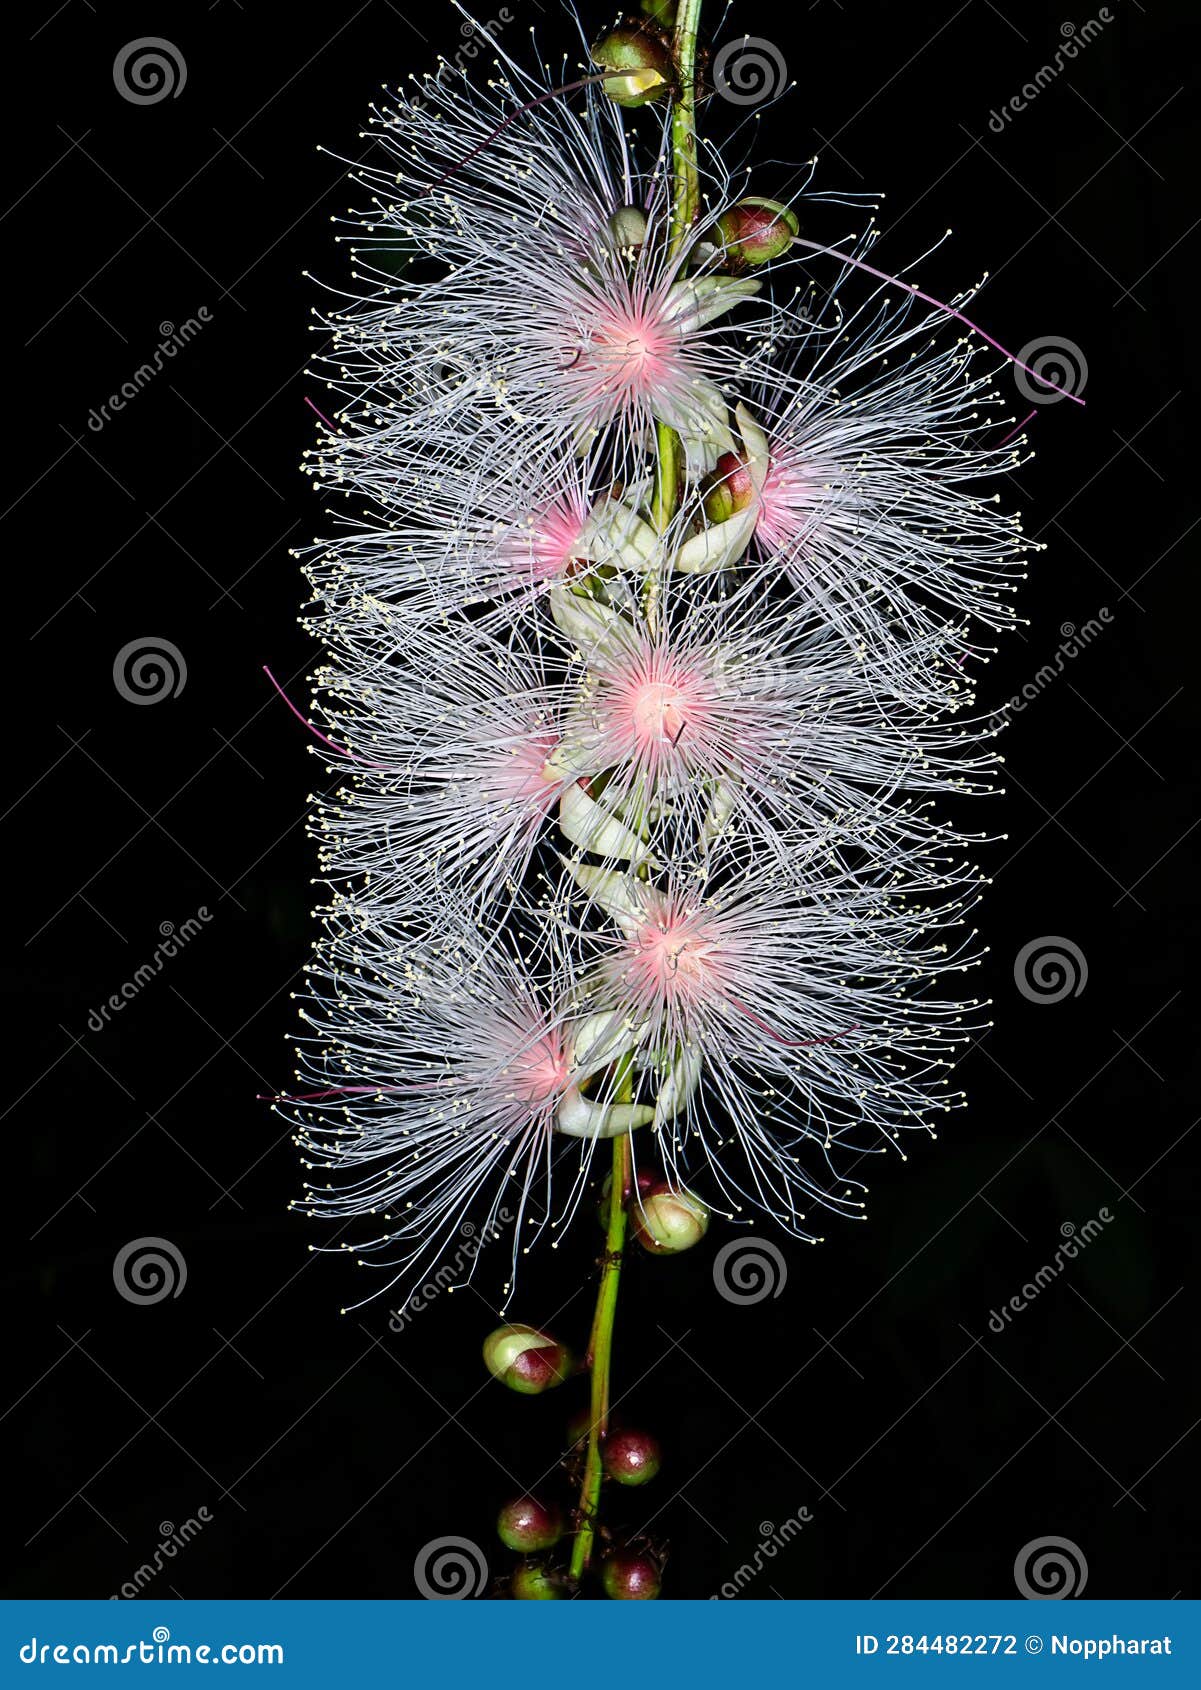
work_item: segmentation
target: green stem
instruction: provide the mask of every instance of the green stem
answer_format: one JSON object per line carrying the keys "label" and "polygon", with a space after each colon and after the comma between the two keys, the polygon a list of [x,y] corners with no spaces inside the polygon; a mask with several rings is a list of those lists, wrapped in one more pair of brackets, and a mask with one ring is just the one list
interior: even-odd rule
{"label": "green stem", "polygon": [[591,1411],[585,1467],[578,1507],[578,1523],[570,1565],[570,1576],[577,1581],[590,1565],[595,1538],[603,1471],[602,1446],[608,1428],[613,1340],[622,1259],[627,1233],[627,1206],[630,1194],[632,1158],[629,1134],[623,1134],[613,1141],[613,1161],[604,1262],[587,1358],[591,1369]]}
{"label": "green stem", "polygon": [[[676,70],[676,94],[671,116],[671,165],[672,199],[669,252],[673,259],[685,245],[698,212],[699,198],[695,119],[696,99],[696,68],[699,18],[702,0],[679,0],[673,47]],[[657,455],[652,517],[656,532],[664,533],[677,507],[682,455],[680,437],[666,423],[656,425]],[[653,632],[657,618],[658,582],[654,572],[647,584],[645,611]]]}
{"label": "green stem", "polygon": [[672,113],[672,176],[673,198],[671,224],[671,250],[673,257],[687,239],[700,207],[695,122],[697,42],[701,0],[679,0],[674,41],[677,83],[677,94]]}
{"label": "green stem", "polygon": [[[628,1133],[615,1138],[604,1259],[587,1357],[591,1373],[590,1425],[570,1567],[571,1579],[578,1581],[590,1566],[595,1544],[603,1471],[603,1443],[609,1421],[613,1342],[622,1258],[628,1230],[628,1207],[632,1194],[632,1148]],[[695,118],[697,35],[702,0],[679,0],[674,40],[677,86],[671,121],[672,161],[672,206],[670,226],[670,253],[674,258],[689,237],[699,206]],[[681,439],[667,424],[656,427],[657,456],[653,506],[653,526],[662,534],[677,509],[682,460]],[[653,572],[647,584],[644,611],[652,632],[656,623],[658,584]],[[617,1101],[633,1100],[632,1066],[621,1076]]]}

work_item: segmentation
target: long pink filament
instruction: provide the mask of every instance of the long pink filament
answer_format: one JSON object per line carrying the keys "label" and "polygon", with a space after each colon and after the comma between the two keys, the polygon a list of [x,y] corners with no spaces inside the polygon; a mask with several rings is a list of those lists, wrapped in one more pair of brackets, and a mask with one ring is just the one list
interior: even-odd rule
{"label": "long pink filament", "polygon": [[304,716],[292,702],[269,668],[265,664],[262,669],[277,692],[294,716],[319,740],[339,755],[368,767],[381,768],[386,765],[370,763],[332,741]]}
{"label": "long pink filament", "polygon": [[837,258],[842,262],[899,288],[961,322],[1010,361],[1049,389],[1084,407],[1085,401],[1072,391],[1049,380],[1021,360],[960,311],[924,292],[914,285],[874,267],[836,248],[831,248],[794,236],[793,245],[804,247],[812,252]]}

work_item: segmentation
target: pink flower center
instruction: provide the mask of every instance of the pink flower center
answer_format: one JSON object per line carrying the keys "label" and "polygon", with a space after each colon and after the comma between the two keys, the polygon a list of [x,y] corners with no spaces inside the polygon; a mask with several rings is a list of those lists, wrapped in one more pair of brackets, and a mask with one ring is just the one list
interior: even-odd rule
{"label": "pink flower center", "polygon": [[540,1039],[506,1066],[505,1077],[509,1087],[522,1102],[532,1106],[543,1105],[556,1097],[566,1088],[570,1077],[568,1065],[558,1041],[549,1035]]}
{"label": "pink flower center", "polygon": [[701,670],[660,651],[650,651],[632,658],[602,684],[596,706],[611,738],[611,752],[621,760],[632,758],[654,765],[677,754],[686,763],[691,747],[700,743],[714,703],[714,687]]}
{"label": "pink flower center", "polygon": [[679,339],[664,322],[653,301],[640,306],[632,302],[604,308],[581,354],[578,367],[584,372],[594,401],[620,405],[647,403],[674,374],[673,358]]}
{"label": "pink flower center", "polygon": [[654,900],[647,921],[626,941],[623,972],[627,989],[632,987],[646,1008],[693,1005],[714,999],[721,991],[722,968],[720,951],[707,915],[664,898]]}
{"label": "pink flower center", "polygon": [[551,585],[566,574],[579,548],[580,538],[588,513],[578,494],[568,493],[516,520],[500,542],[497,555],[512,589],[539,588]]}
{"label": "pink flower center", "polygon": [[765,544],[774,549],[782,548],[796,541],[805,532],[817,502],[818,486],[815,474],[786,453],[773,454],[763,485],[757,529],[758,535]]}
{"label": "pink flower center", "polygon": [[479,781],[482,803],[531,811],[536,816],[548,811],[557,796],[557,783],[546,779],[544,772],[546,764],[558,745],[558,738],[549,730],[531,731],[520,743],[487,752],[475,772]]}
{"label": "pink flower center", "polygon": [[664,742],[678,743],[687,723],[687,714],[692,702],[686,690],[668,683],[650,680],[634,689],[630,707],[630,713],[636,739],[645,747]]}

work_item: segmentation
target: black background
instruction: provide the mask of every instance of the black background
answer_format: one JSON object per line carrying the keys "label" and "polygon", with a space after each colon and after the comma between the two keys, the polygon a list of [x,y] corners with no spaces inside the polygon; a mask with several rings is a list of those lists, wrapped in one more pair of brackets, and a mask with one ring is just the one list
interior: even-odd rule
{"label": "black background", "polygon": [[[410,1596],[420,1546],[452,1533],[476,1540],[503,1573],[490,1522],[498,1502],[553,1468],[580,1385],[528,1402],[486,1382],[477,1347],[494,1314],[475,1292],[440,1299],[397,1338],[382,1302],[339,1316],[360,1288],[350,1263],[308,1253],[315,1226],[284,1210],[300,1179],[286,1132],[255,1094],[288,1085],[294,989],[307,951],[313,858],[303,818],[323,765],[259,671],[268,662],[302,700],[314,653],[295,623],[302,583],[288,551],[321,525],[298,465],[322,391],[304,375],[315,274],[342,276],[328,218],[351,198],[332,153],[358,157],[360,124],[376,88],[463,46],[449,5],[66,4],[21,9],[5,104],[9,462],[4,560],[29,678],[9,695],[6,1221],[6,1594],[108,1596],[152,1554],[162,1528],[209,1510],[211,1524],[149,1585],[146,1596]],[[617,1394],[666,1444],[663,1476],[611,1512],[670,1548],[666,1595],[707,1597],[753,1556],[762,1533],[806,1507],[813,1519],[745,1591],[757,1597],[1013,1595],[1015,1555],[1037,1537],[1066,1536],[1087,1562],[1090,1597],[1197,1595],[1194,1028],[1181,995],[1197,940],[1195,735],[1196,597],[1196,32],[1192,6],[1112,0],[1100,35],[998,135],[988,121],[1098,8],[974,0],[901,8],[822,0],[785,11],[743,3],[717,35],[762,34],[780,48],[798,87],[759,117],[760,192],[786,185],[786,165],[821,152],[820,186],[886,190],[881,262],[901,266],[954,227],[918,279],[940,297],[989,269],[977,315],[1008,346],[1063,335],[1087,355],[1089,407],[1042,405],[1011,494],[1043,541],[1023,597],[1031,625],[1003,645],[982,694],[994,706],[1054,658],[1063,627],[1111,612],[1109,627],[1018,717],[1005,746],[1010,777],[984,921],[996,1025],[963,1063],[972,1104],[938,1141],[874,1172],[869,1225],[831,1224],[820,1249],[783,1243],[788,1282],[779,1298],[739,1309],[715,1295],[710,1245],[672,1262],[631,1264],[619,1324]],[[583,1340],[596,1236],[584,1216],[568,1249],[529,1264],[513,1313]],[[188,1264],[180,1296],[140,1307],[116,1295],[111,1265],[124,1243],[148,1235],[169,1238]],[[171,640],[187,662],[184,690],[151,708],[129,704],[113,686],[117,650],[141,636]],[[111,66],[126,41],[167,35],[188,67],[179,97],[139,106],[117,95]],[[1067,937],[1088,959],[1084,991],[1054,1004],[1028,1001],[1014,986],[1015,953],[1046,934]],[[87,419],[177,325],[204,306],[213,319],[170,366],[99,432]],[[1098,1239],[999,1336],[988,1317],[1104,1205],[1112,1218]],[[88,1015],[202,905],[212,920],[99,1034]],[[571,27],[554,8],[511,0],[505,46],[571,46]],[[715,136],[741,116],[714,99],[703,120]]]}

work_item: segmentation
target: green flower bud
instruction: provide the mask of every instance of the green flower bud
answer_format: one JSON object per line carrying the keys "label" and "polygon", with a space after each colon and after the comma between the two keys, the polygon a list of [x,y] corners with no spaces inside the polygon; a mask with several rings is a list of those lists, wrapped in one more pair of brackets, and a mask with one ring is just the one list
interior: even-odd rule
{"label": "green flower bud", "polygon": [[641,247],[645,241],[647,230],[647,219],[642,210],[635,206],[623,206],[611,215],[608,221],[608,228],[614,244],[620,251]]}
{"label": "green flower bud", "polygon": [[702,497],[704,513],[710,522],[721,524],[750,506],[755,494],[754,484],[747,461],[735,452],[726,452],[719,457],[714,470],[706,480]]}
{"label": "green flower bud", "polygon": [[704,1237],[709,1223],[709,1208],[691,1192],[661,1187],[630,1208],[630,1226],[638,1243],[651,1255],[675,1254],[692,1247]]}
{"label": "green flower bud", "polygon": [[727,268],[740,270],[764,264],[784,254],[799,231],[799,221],[791,209],[771,199],[749,196],[723,212],[715,226],[718,238],[723,246]]}
{"label": "green flower bud", "polygon": [[490,1373],[511,1389],[522,1394],[538,1394],[563,1382],[571,1371],[571,1359],[567,1350],[551,1337],[527,1325],[511,1322],[494,1330],[483,1343],[483,1359]]}
{"label": "green flower bud", "polygon": [[641,0],[641,9],[644,14],[665,29],[673,29],[676,21],[677,0]]}
{"label": "green flower bud", "polygon": [[562,1599],[565,1594],[562,1576],[544,1562],[528,1562],[517,1568],[512,1576],[510,1587],[512,1598],[519,1600],[537,1600]]}
{"label": "green flower bud", "polygon": [[648,1433],[633,1429],[621,1429],[611,1432],[605,1439],[602,1454],[605,1471],[615,1482],[632,1487],[646,1484],[657,1475],[661,1462],[661,1452],[657,1440]]}
{"label": "green flower bud", "polygon": [[605,1593],[610,1599],[625,1600],[640,1600],[657,1599],[661,1589],[661,1573],[657,1562],[649,1554],[620,1549],[607,1556],[602,1569],[602,1581]]}
{"label": "green flower bud", "polygon": [[500,1511],[497,1522],[498,1536],[507,1548],[524,1553],[542,1551],[552,1548],[561,1538],[563,1530],[563,1515],[557,1506],[545,1504],[532,1497],[519,1497],[505,1504]]}
{"label": "green flower bud", "polygon": [[667,39],[657,25],[641,18],[625,18],[597,42],[590,51],[592,60],[602,72],[620,72],[625,74],[607,76],[602,85],[605,92],[616,104],[625,107],[639,107],[657,100],[671,87],[673,79],[672,53]]}

